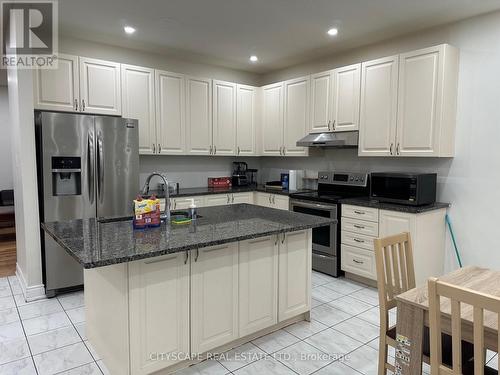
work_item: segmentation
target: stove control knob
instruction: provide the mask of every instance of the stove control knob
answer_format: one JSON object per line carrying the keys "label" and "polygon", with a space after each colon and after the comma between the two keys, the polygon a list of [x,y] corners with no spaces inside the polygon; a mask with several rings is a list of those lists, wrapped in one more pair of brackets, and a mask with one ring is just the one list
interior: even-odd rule
{"label": "stove control knob", "polygon": [[354,181],[354,177],[350,177],[350,181]]}
{"label": "stove control knob", "polygon": [[356,177],[355,180],[357,183],[359,181],[359,177]]}

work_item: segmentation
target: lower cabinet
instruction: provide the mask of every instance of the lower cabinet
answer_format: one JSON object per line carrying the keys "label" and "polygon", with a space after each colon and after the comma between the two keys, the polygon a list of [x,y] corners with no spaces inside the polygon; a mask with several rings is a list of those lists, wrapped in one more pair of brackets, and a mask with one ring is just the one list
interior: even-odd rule
{"label": "lower cabinet", "polygon": [[311,271],[312,243],[310,230],[286,233],[279,236],[279,282],[278,293],[279,297],[278,308],[278,320],[282,321],[300,314],[309,311],[311,306]]}
{"label": "lower cabinet", "polygon": [[244,336],[268,327],[277,323],[278,269],[278,255],[279,243],[277,235],[269,236],[240,242],[239,257],[239,325],[240,336]]}
{"label": "lower cabinet", "polygon": [[280,209],[285,210],[289,210],[289,197],[285,195],[259,192],[256,192],[254,203],[257,205],[272,208]]}
{"label": "lower cabinet", "polygon": [[239,337],[238,330],[238,242],[200,249],[191,252],[191,349],[192,353],[202,353],[235,340]]}
{"label": "lower cabinet", "polygon": [[194,199],[194,202],[197,207],[201,207],[205,206],[205,202],[204,197],[199,196],[195,196],[193,197],[185,197],[173,198],[171,201],[171,210],[184,210],[189,208],[191,204],[191,199]]}
{"label": "lower cabinet", "polygon": [[205,203],[206,206],[221,206],[230,204],[230,194],[213,194],[215,195],[210,195],[206,196]]}
{"label": "lower cabinet", "polygon": [[[189,353],[189,263],[185,262],[185,252],[158,258],[152,258],[147,260],[131,262],[129,266],[130,364],[132,374],[149,374],[175,364],[184,358],[170,359],[166,356],[181,353]],[[157,353],[165,356],[162,360],[158,360],[153,356]]]}
{"label": "lower cabinet", "polygon": [[240,204],[244,203],[248,204],[252,204],[254,203],[253,192],[246,192],[244,193],[236,193],[232,194],[232,203],[235,204]]}

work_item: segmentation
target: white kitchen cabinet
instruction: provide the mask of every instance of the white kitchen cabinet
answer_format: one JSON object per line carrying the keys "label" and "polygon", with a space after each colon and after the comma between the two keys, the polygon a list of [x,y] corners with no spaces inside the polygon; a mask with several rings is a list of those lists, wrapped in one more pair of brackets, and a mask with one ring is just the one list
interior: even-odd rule
{"label": "white kitchen cabinet", "polygon": [[333,131],[351,131],[359,129],[360,96],[361,74],[361,64],[355,64],[335,69],[332,73],[333,77],[333,92],[331,96],[333,101],[331,118]]}
{"label": "white kitchen cabinet", "polygon": [[296,142],[308,134],[310,126],[309,125],[310,118],[309,111],[309,97],[310,81],[309,76],[295,79],[289,80],[284,83],[284,99],[285,97],[284,116],[283,145],[282,152],[283,156],[308,156],[308,148],[297,146]]}
{"label": "white kitchen cabinet", "polygon": [[84,57],[79,57],[81,111],[89,113],[120,116],[122,114],[121,101],[121,92],[120,63],[113,62]]}
{"label": "white kitchen cabinet", "polygon": [[255,204],[260,206],[285,210],[289,210],[289,197],[285,195],[259,192],[256,192],[255,195],[255,201],[254,199]]}
{"label": "white kitchen cabinet", "polygon": [[238,84],[236,87],[237,92],[236,117],[236,156],[252,156],[257,155],[256,141],[257,123],[257,87]]}
{"label": "white kitchen cabinet", "polygon": [[[130,336],[130,365],[132,374],[149,374],[175,364],[181,360],[167,359],[167,354],[189,353],[189,289],[190,269],[185,252],[161,257],[131,262],[129,266],[129,314]],[[150,356],[154,353],[161,353],[165,355],[165,359],[155,360]]]}
{"label": "white kitchen cabinet", "polygon": [[262,156],[281,156],[283,147],[283,131],[284,84],[281,82],[275,84],[267,85],[262,88],[262,115],[261,138],[262,145],[261,148],[261,152]]}
{"label": "white kitchen cabinet", "polygon": [[245,192],[243,193],[233,193],[231,202],[233,204],[240,204],[244,203],[249,204],[253,204],[254,200],[253,199],[253,192]]}
{"label": "white kitchen cabinet", "polygon": [[227,244],[194,250],[191,259],[191,353],[202,353],[235,340],[239,337],[238,306],[238,243]]}
{"label": "white kitchen cabinet", "polygon": [[185,111],[185,79],[183,75],[164,71],[155,71],[156,91],[156,107],[157,153],[167,155],[184,154],[186,151],[186,134]]}
{"label": "white kitchen cabinet", "polygon": [[273,325],[277,323],[278,293],[278,237],[274,235],[272,236],[258,238],[240,242],[239,247],[239,328],[240,336],[248,335]]}
{"label": "white kitchen cabinet", "polygon": [[272,199],[272,207],[275,208],[283,210],[289,210],[289,197],[284,195],[277,194],[273,194]]}
{"label": "white kitchen cabinet", "polygon": [[210,195],[206,196],[206,205],[209,206],[220,206],[227,205],[231,203],[231,194],[213,194],[215,195]]}
{"label": "white kitchen cabinet", "polygon": [[361,105],[360,114],[360,124],[358,156],[391,156],[395,151],[395,142],[396,132],[397,110],[398,70],[398,56],[396,55],[362,63]]}
{"label": "white kitchen cabinet", "polygon": [[213,83],[213,154],[222,156],[227,155],[236,155],[236,97],[237,89],[236,84],[222,81],[214,80]]}
{"label": "white kitchen cabinet", "polygon": [[156,137],[155,108],[155,74],[154,69],[122,64],[121,66],[122,106],[123,117],[137,119],[139,123],[139,154],[154,154],[156,150],[156,146],[157,142]]}
{"label": "white kitchen cabinet", "polygon": [[396,152],[398,156],[453,156],[454,149],[457,89],[458,65],[458,50],[450,45],[441,45],[401,54],[399,58],[399,79],[398,112]]}
{"label": "white kitchen cabinet", "polygon": [[194,155],[211,155],[213,150],[212,141],[212,80],[208,79],[191,77],[186,77],[186,132],[187,153]]}
{"label": "white kitchen cabinet", "polygon": [[193,199],[196,206],[199,207],[204,207],[207,205],[205,196],[194,196],[192,197],[181,197],[171,198],[171,209],[174,210],[183,210],[188,209],[191,204],[191,200]]}
{"label": "white kitchen cabinet", "polygon": [[34,109],[54,111],[78,111],[80,106],[79,67],[78,56],[58,54],[58,69],[34,69]]}
{"label": "white kitchen cabinet", "polygon": [[279,238],[279,282],[278,293],[279,297],[278,310],[278,321],[283,321],[287,319],[310,310],[311,306],[311,263],[312,253],[311,230],[301,231],[281,234]]}
{"label": "white kitchen cabinet", "polygon": [[332,108],[333,101],[331,96],[332,94],[332,70],[311,75],[310,79],[311,83],[310,95],[311,97],[310,112],[311,116],[310,121],[310,132],[315,133],[330,132]]}

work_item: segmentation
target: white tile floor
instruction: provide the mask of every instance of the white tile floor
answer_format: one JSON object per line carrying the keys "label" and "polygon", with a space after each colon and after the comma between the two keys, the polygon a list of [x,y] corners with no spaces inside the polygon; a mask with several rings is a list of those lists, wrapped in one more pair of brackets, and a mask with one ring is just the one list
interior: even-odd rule
{"label": "white tile floor", "polygon": [[[299,374],[334,375],[369,375],[377,373],[378,353],[378,298],[376,290],[344,279],[336,279],[313,272],[313,299],[312,322],[300,322],[231,350],[216,360],[206,361],[176,373],[176,375],[217,375],[230,374],[243,375],[264,374],[291,375]],[[87,340],[85,334],[84,300],[82,292],[65,295],[52,299],[28,303],[24,301],[16,277],[0,278],[0,375],[60,374],[73,375],[103,375],[110,374]],[[496,353],[487,353],[491,366],[496,368]],[[396,320],[393,314],[390,319]],[[429,373],[426,366],[424,372]],[[392,359],[395,354],[390,352]]]}

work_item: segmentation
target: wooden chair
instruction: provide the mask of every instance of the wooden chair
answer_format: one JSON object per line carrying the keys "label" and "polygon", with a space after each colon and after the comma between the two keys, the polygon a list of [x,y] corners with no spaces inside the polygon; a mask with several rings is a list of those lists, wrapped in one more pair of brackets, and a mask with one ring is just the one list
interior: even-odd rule
{"label": "wooden chair", "polygon": [[[449,374],[453,375],[466,374],[482,375],[486,373],[498,374],[498,371],[485,367],[484,320],[495,322],[500,329],[500,298],[459,287],[431,278],[428,282],[431,359],[431,375]],[[474,352],[473,362],[463,361],[461,341],[462,337],[462,312],[472,307]],[[444,366],[440,359],[442,352],[441,340],[442,336],[441,324],[442,309],[447,312],[451,312],[452,350],[452,367]],[[500,348],[500,336],[499,334],[497,348]],[[445,297],[449,299],[441,302],[441,297]],[[500,356],[498,365],[500,369]],[[471,306],[462,306],[464,304]]]}
{"label": "wooden chair", "polygon": [[388,344],[396,349],[396,326],[389,327],[389,311],[396,307],[396,296],[409,290],[415,288],[415,277],[411,238],[409,232],[374,240],[377,275],[377,282],[379,298],[380,314],[380,335],[378,375],[386,374],[388,369],[395,373],[394,366],[388,363]]}

